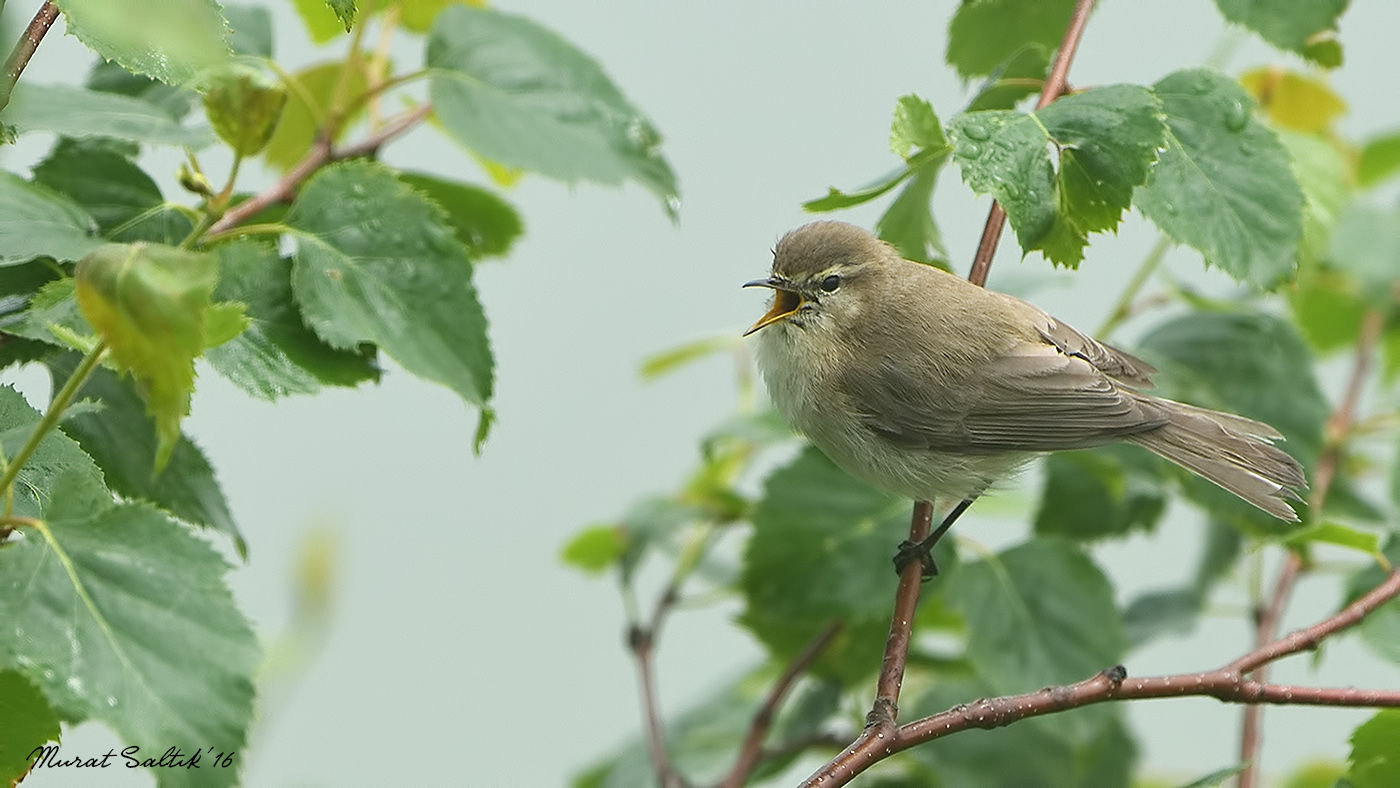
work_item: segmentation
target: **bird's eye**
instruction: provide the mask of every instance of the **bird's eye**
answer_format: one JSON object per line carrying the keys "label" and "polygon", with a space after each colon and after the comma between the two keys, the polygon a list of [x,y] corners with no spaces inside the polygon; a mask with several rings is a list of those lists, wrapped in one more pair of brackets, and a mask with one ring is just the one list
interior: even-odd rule
{"label": "bird's eye", "polygon": [[824,278],[820,284],[820,288],[827,293],[833,292],[839,288],[841,284],[841,276],[833,274]]}

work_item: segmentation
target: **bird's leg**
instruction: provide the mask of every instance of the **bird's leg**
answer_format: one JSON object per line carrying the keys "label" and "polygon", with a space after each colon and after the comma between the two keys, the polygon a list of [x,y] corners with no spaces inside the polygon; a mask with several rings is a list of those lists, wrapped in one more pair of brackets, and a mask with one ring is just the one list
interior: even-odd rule
{"label": "bird's leg", "polygon": [[905,567],[915,560],[919,561],[922,567],[921,578],[926,581],[939,573],[931,553],[932,549],[954,523],[976,500],[975,496],[959,502],[948,514],[939,526],[920,542],[904,541],[899,545],[894,561],[896,572],[901,574]]}

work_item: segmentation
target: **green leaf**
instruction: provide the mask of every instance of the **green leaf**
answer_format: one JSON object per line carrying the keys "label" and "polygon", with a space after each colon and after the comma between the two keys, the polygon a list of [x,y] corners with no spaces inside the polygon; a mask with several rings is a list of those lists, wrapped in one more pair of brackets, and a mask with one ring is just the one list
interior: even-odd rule
{"label": "green leaf", "polygon": [[[1115,228],[1132,199],[1134,188],[1146,181],[1166,133],[1157,99],[1147,89],[1130,85],[1114,85],[1067,96],[1032,115],[1001,111],[970,112],[955,118],[950,127],[955,157],[963,169],[963,178],[976,192],[993,194],[1004,207],[1024,251],[1041,250],[1055,263],[1074,266],[1081,260],[1088,234]],[[1059,152],[1058,166],[1052,166],[1045,144],[1053,141]]]}
{"label": "green leaf", "polygon": [[833,620],[843,621],[844,629],[815,666],[816,673],[852,682],[877,670],[889,620],[889,605],[898,581],[890,560],[899,542],[908,535],[909,501],[876,490],[842,472],[815,448],[808,447],[801,455],[769,476],[752,518],[754,531],[745,551],[740,585],[747,605],[740,621],[762,641],[780,664],[788,661]]}
{"label": "green leaf", "polygon": [[0,718],[6,721],[5,735],[0,738],[0,780],[15,785],[25,776],[34,760],[30,757],[33,750],[49,742],[57,742],[61,735],[60,722],[55,712],[39,689],[24,676],[14,670],[2,670],[0,674]]}
{"label": "green leaf", "polygon": [[1322,65],[1334,65],[1339,63],[1339,55],[1328,54],[1333,48],[1320,46],[1324,41],[1333,39],[1337,26],[1337,21],[1351,0],[1312,0],[1300,3],[1293,0],[1216,0],[1216,5],[1227,20],[1250,29],[1275,46],[1310,58]]}
{"label": "green leaf", "polygon": [[1024,98],[1039,93],[1047,76],[1051,47],[1034,44],[1028,44],[1019,48],[987,76],[965,111],[970,112],[985,110],[1011,110]]}
{"label": "green leaf", "polygon": [[295,394],[314,394],[326,385],[353,386],[365,381],[379,381],[380,374],[371,348],[340,350],[325,344],[305,323],[292,291],[291,262],[280,258],[271,247],[249,241],[239,241],[217,247],[220,276],[213,295],[217,300],[246,304],[248,328],[230,341],[208,349],[205,358],[213,368],[247,393],[268,400]]}
{"label": "green leaf", "polygon": [[400,171],[398,175],[399,179],[423,193],[444,211],[458,240],[474,260],[507,254],[514,243],[524,232],[523,222],[515,209],[495,192],[474,185],[439,178],[425,173]]}
{"label": "green leaf", "polygon": [[69,200],[45,187],[31,183],[9,172],[0,172],[0,266],[20,264],[44,255],[63,261],[76,260],[104,243],[93,235],[98,229],[94,219]]}
{"label": "green leaf", "polygon": [[946,62],[955,67],[964,79],[991,73],[1027,44],[1038,45],[1048,52],[1058,48],[1075,4],[1073,0],[963,0],[949,25]]}
{"label": "green leaf", "polygon": [[230,56],[226,25],[216,0],[165,0],[155,3],[145,0],[57,0],[67,19],[67,31],[106,59],[116,61],[130,71],[150,76],[168,84],[179,85],[192,81],[202,72],[222,66]]}
{"label": "green leaf", "polygon": [[891,130],[890,149],[902,158],[908,159],[914,150],[925,148],[939,150],[948,149],[948,142],[939,119],[929,102],[911,94],[902,97],[897,101]]}
{"label": "green leaf", "polygon": [[1336,523],[1320,523],[1297,532],[1286,539],[1286,544],[1296,547],[1302,547],[1312,543],[1325,543],[1353,549],[1377,558],[1381,558],[1380,537],[1376,533],[1346,526]]}
{"label": "green leaf", "polygon": [[914,163],[912,162],[871,183],[852,192],[845,192],[835,187],[830,187],[826,196],[803,202],[803,209],[809,212],[827,212],[846,208],[865,203],[887,193],[913,174]]}
{"label": "green leaf", "polygon": [[[63,429],[100,467],[110,488],[125,498],[151,502],[184,521],[221,532],[233,541],[240,554],[246,556],[246,543],[235,524],[225,498],[209,462],[198,446],[186,437],[180,436],[162,473],[153,474],[159,448],[156,429],[130,379],[98,367],[81,390],[82,396],[96,399],[102,404],[99,411],[72,415],[63,421]],[[55,391],[73,374],[79,360],[75,354],[57,355],[47,360]]]}
{"label": "green leaf", "polygon": [[395,0],[394,4],[400,9],[400,19],[403,27],[415,33],[425,33],[430,30],[438,15],[449,6],[456,3],[463,3],[484,8],[490,4],[484,0]]}
{"label": "green leaf", "polygon": [[[284,171],[294,166],[311,148],[332,102],[344,65],[339,60],[311,66],[291,75],[297,86],[288,90],[289,98],[281,114],[281,119],[263,153],[263,158],[271,165]],[[367,90],[366,77],[362,69],[351,69],[346,78],[346,93],[350,96],[360,95]],[[362,103],[344,118],[333,141],[339,141],[366,111],[366,104]],[[323,0],[308,0],[324,10]]]}
{"label": "green leaf", "polygon": [[1359,281],[1361,298],[1378,307],[1383,307],[1393,302],[1392,287],[1400,277],[1400,209],[1381,209],[1359,203],[1352,203],[1342,214],[1332,234],[1327,253],[1328,260],[1338,268],[1349,272]]}
{"label": "green leaf", "polygon": [[967,656],[977,673],[997,695],[1005,695],[1082,680],[1121,661],[1127,644],[1108,579],[1082,550],[1065,542],[1036,539],[989,558],[963,566],[950,579],[948,591],[952,607],[962,614],[968,628]]}
{"label": "green leaf", "polygon": [[[40,518],[53,501],[52,495],[58,478],[66,474],[82,476],[93,486],[102,486],[102,474],[93,461],[74,441],[56,429],[44,437],[30,459],[20,470],[14,488],[14,514],[21,517]],[[6,457],[13,457],[29,438],[41,417],[11,386],[3,385],[0,389],[0,444]],[[5,550],[0,550],[0,561],[3,561]]]}
{"label": "green leaf", "polygon": [[707,338],[683,344],[652,355],[643,360],[640,370],[641,378],[650,380],[665,376],[690,363],[720,352],[733,351],[736,345],[735,340],[729,336]]}
{"label": "green leaf", "polygon": [[160,109],[172,120],[179,121],[188,114],[197,96],[194,91],[186,88],[169,85],[146,76],[132,73],[115,62],[98,59],[93,65],[85,85],[91,91],[115,94],[136,98]]}
{"label": "green leaf", "polygon": [[889,207],[876,223],[876,234],[883,240],[893,245],[905,259],[934,264],[941,262],[946,269],[947,254],[940,231],[931,212],[931,199],[940,171],[947,158],[947,153],[927,159],[912,169],[913,176],[892,202]]}
{"label": "green leaf", "polygon": [[132,374],[156,424],[159,446],[155,456],[157,472],[165,466],[179,440],[179,422],[188,412],[194,380],[194,360],[210,345],[209,316],[217,269],[213,255],[166,246],[139,243],[130,245],[107,244],[79,261],[75,274],[77,301],[85,317],[109,345],[112,360]]}
{"label": "green leaf", "polygon": [[1300,258],[1303,263],[1318,259],[1325,254],[1330,237],[1339,215],[1352,198],[1353,186],[1352,163],[1335,142],[1325,137],[1282,129],[1278,131],[1280,140],[1288,150],[1292,161],[1292,168],[1304,195],[1303,232]]}
{"label": "green leaf", "polygon": [[168,109],[138,98],[64,85],[37,85],[22,81],[16,87],[11,101],[4,111],[4,120],[18,128],[20,132],[49,131],[68,137],[106,136],[154,145],[185,145],[195,148],[205,147],[213,139],[208,129],[182,126],[172,118]]}
{"label": "green leaf", "polygon": [[568,541],[561,551],[561,561],[591,574],[599,574],[619,562],[626,552],[627,542],[624,531],[615,525],[600,525],[585,528]]}
{"label": "green leaf", "polygon": [[1395,746],[1400,740],[1400,709],[1386,709],[1379,712],[1355,730],[1351,738],[1350,769],[1346,777],[1354,788],[1391,788],[1400,783],[1400,747]]}
{"label": "green leaf", "polygon": [[[1102,719],[1088,739],[1076,742],[1059,734],[1054,725],[1082,727],[1076,719],[1085,715],[1087,708],[1063,712],[1042,720],[1028,720],[1000,728],[966,732],[927,743],[909,751],[913,758],[939,775],[938,785],[968,788],[1086,788],[1093,786],[1127,786],[1130,782],[1139,749],[1117,710],[1102,708]],[[958,704],[973,704],[978,699],[997,694],[993,688],[975,679],[949,680],[938,682],[912,704],[910,719],[938,713]]]}
{"label": "green leaf", "polygon": [[270,81],[258,70],[247,66],[236,65],[218,74],[212,79],[203,96],[203,103],[206,113],[216,133],[237,154],[248,156],[256,155],[268,144],[278,124],[287,101],[287,91],[282,85]]}
{"label": "green leaf", "polygon": [[286,221],[299,230],[293,268],[293,288],[309,326],[332,347],[349,350],[367,342],[376,344],[412,374],[446,385],[471,404],[484,407],[492,395],[494,364],[486,333],[486,320],[472,283],[472,265],[439,207],[396,179],[390,170],[368,161],[351,161],[325,168],[304,185]]}
{"label": "green leaf", "polygon": [[65,194],[90,214],[104,234],[116,240],[129,241],[144,240],[174,244],[187,236],[193,227],[187,216],[167,206],[155,182],[134,163],[127,151],[120,151],[108,140],[99,137],[80,140],[61,137],[53,152],[33,170],[35,182]]}
{"label": "green leaf", "polygon": [[327,4],[340,22],[342,23],[346,32],[349,32],[353,26],[357,12],[356,4],[356,0],[326,0]]}
{"label": "green leaf", "polygon": [[532,171],[568,182],[587,180],[609,185],[632,179],[654,193],[673,217],[678,207],[676,178],[660,152],[661,137],[649,120],[630,104],[593,59],[548,29],[524,17],[455,4],[440,14],[427,43],[426,62],[431,71],[430,96],[438,116],[451,136],[476,153],[495,162]]}
{"label": "green leaf", "polygon": [[[1359,629],[1362,640],[1376,655],[1400,665],[1400,601],[1391,600],[1375,610],[1361,622]],[[1378,563],[1373,563],[1355,574],[1348,585],[1347,593],[1343,604],[1348,605],[1386,580],[1394,566],[1400,565],[1400,534],[1392,534],[1387,541],[1382,554],[1389,566],[1384,568]]]}
{"label": "green leaf", "polygon": [[271,59],[273,55],[273,28],[271,14],[268,8],[261,6],[247,5],[236,3],[226,3],[223,7],[223,13],[227,20],[229,29],[228,42],[234,54],[239,55]]}
{"label": "green leaf", "polygon": [[1161,517],[1166,505],[1166,476],[1161,462],[1144,450],[1119,444],[1096,449],[1055,453],[1045,459],[1044,489],[1034,523],[1035,532],[1040,535],[1053,535],[1082,540],[1125,535],[1136,529],[1150,531]]}
{"label": "green leaf", "polygon": [[[236,753],[243,751],[253,710],[252,676],[259,660],[257,641],[223,581],[228,566],[210,546],[150,506],[133,503],[113,504],[98,482],[70,472],[54,482],[44,528],[25,528],[25,538],[0,550],[0,616],[7,624],[0,632],[0,661],[38,684],[63,719],[76,722],[91,719],[105,722],[129,744],[140,746],[140,757],[156,758],[173,746],[187,754],[206,749]],[[233,768],[162,771],[161,786],[223,786],[237,783],[239,755]]]}
{"label": "green leaf", "polygon": [[1244,90],[1221,73],[1198,67],[1172,73],[1153,85],[1167,116],[1168,133],[1165,148],[1145,186],[1134,196],[1137,207],[1172,239],[1201,251],[1207,262],[1237,279],[1265,289],[1275,286],[1292,272],[1303,227],[1302,216],[1304,196],[1291,169],[1288,153],[1271,131],[1251,116],[1252,101]]}
{"label": "green leaf", "polygon": [[1392,131],[1366,141],[1362,148],[1357,166],[1357,176],[1358,184],[1363,187],[1370,187],[1388,179],[1400,171],[1400,131]]}
{"label": "green leaf", "polygon": [[1308,265],[1300,269],[1297,284],[1288,294],[1295,323],[1310,345],[1319,353],[1329,353],[1354,346],[1367,306],[1362,300],[1354,279],[1339,272],[1317,265]]}
{"label": "green leaf", "polygon": [[328,0],[293,0],[293,4],[302,20],[312,41],[317,44],[323,44],[349,31],[332,9]]}
{"label": "green leaf", "polygon": [[74,279],[65,276],[46,283],[35,292],[23,314],[5,322],[4,329],[7,333],[62,347],[86,352],[96,345],[97,337],[81,313],[76,302]]}

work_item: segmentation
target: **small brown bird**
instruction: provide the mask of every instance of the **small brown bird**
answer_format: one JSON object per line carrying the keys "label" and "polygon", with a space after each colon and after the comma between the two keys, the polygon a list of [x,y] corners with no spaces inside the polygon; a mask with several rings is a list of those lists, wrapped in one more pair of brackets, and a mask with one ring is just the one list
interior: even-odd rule
{"label": "small brown bird", "polygon": [[1142,446],[1196,473],[1276,517],[1298,520],[1289,503],[1307,483],[1297,460],[1271,444],[1283,436],[1264,423],[1140,393],[1156,370],[1137,358],[1092,339],[1022,300],[979,287],[936,268],[904,260],[894,249],[856,225],[822,220],[789,232],[777,245],[770,277],[745,284],[771,288],[776,292],[769,311],[745,334],[759,331],[757,360],[773,400],[781,414],[843,470],[879,488],[923,501],[950,496],[961,502],[923,545],[923,554],[978,495],[1038,454],[1125,441]]}

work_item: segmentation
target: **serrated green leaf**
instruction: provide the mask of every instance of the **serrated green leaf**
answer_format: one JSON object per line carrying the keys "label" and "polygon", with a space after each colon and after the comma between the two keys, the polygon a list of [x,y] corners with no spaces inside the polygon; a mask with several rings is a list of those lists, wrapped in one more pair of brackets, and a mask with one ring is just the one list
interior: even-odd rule
{"label": "serrated green leaf", "polygon": [[168,84],[179,85],[192,81],[202,72],[219,67],[229,59],[230,51],[227,41],[227,27],[216,0],[166,0],[156,3],[145,0],[57,0],[67,19],[67,30],[104,58],[116,61],[132,72],[148,75]]}
{"label": "serrated green leaf", "polygon": [[1252,100],[1237,84],[1218,72],[1198,67],[1172,73],[1155,84],[1153,90],[1161,100],[1169,129],[1166,144],[1145,186],[1134,195],[1137,207],[1172,239],[1201,251],[1207,262],[1237,279],[1262,288],[1274,287],[1292,272],[1302,231],[1303,194],[1291,169],[1287,152],[1271,132],[1251,116]]}
{"label": "serrated green leaf", "polygon": [[1324,543],[1345,547],[1362,552],[1375,557],[1381,557],[1379,534],[1335,523],[1320,523],[1292,534],[1284,543],[1296,547],[1301,547],[1311,543]]}
{"label": "serrated green leaf", "polygon": [[23,675],[13,670],[0,670],[0,718],[6,721],[5,735],[0,738],[0,781],[7,781],[16,786],[33,764],[32,751],[49,742],[57,742],[61,735],[60,722],[56,713],[39,689]]}
{"label": "serrated green leaf", "polygon": [[[1086,728],[1081,719],[1090,709],[1070,710],[1047,718],[1027,720],[1004,727],[945,737],[910,750],[910,756],[936,773],[941,780],[936,784],[961,788],[1081,788],[1129,785],[1139,749],[1117,710],[1104,709],[1091,712],[1100,717],[1088,738],[1080,741],[1067,739],[1058,727]],[[982,698],[998,694],[994,688],[976,679],[941,680],[913,702],[910,719],[934,714],[960,704],[971,704]]]}
{"label": "serrated green leaf", "polygon": [[[53,501],[53,493],[57,479],[63,475],[80,475],[96,486],[102,486],[102,474],[91,458],[74,441],[59,430],[54,430],[44,437],[30,459],[20,470],[14,486],[14,515],[40,519]],[[0,387],[0,445],[6,457],[13,457],[29,438],[40,419],[40,414],[28,405],[27,401],[8,384]]]}
{"label": "serrated green leaf", "polygon": [[279,257],[269,246],[241,240],[218,247],[220,277],[213,296],[218,300],[240,302],[247,305],[248,328],[231,341],[209,349],[205,357],[212,367],[250,395],[269,400],[294,394],[308,394],[318,392],[324,385],[353,386],[365,381],[379,381],[380,372],[371,349],[338,350],[327,345],[306,326],[292,292],[291,263]]}
{"label": "serrated green leaf", "polygon": [[888,192],[912,175],[914,166],[912,162],[865,186],[850,192],[846,192],[830,186],[826,196],[806,201],[802,206],[806,212],[827,212],[855,206],[872,200]]}
{"label": "serrated green leaf", "polygon": [[113,137],[153,145],[185,145],[195,148],[204,147],[213,140],[209,129],[182,126],[172,118],[168,109],[138,98],[66,85],[38,85],[22,81],[16,87],[11,101],[4,111],[4,120],[18,128],[19,132],[51,131],[64,136],[78,138],[97,136]]}
{"label": "serrated green leaf", "polygon": [[493,393],[494,364],[486,332],[486,320],[472,283],[472,265],[439,208],[395,178],[390,170],[371,162],[351,161],[325,168],[304,185],[286,221],[299,231],[293,266],[293,289],[309,327],[332,347],[351,350],[363,343],[374,343],[412,374],[446,385],[468,402],[484,408]]}
{"label": "serrated green leaf", "polygon": [[213,254],[194,252],[168,246],[139,243],[129,245],[107,244],[81,259],[75,273],[77,300],[85,318],[107,342],[112,360],[132,374],[155,422],[158,439],[155,470],[163,469],[179,440],[179,421],[187,414],[194,381],[194,360],[210,345],[208,314],[218,269]]}
{"label": "serrated green leaf", "polygon": [[345,31],[348,32],[352,29],[357,12],[356,0],[324,0],[344,27]]}
{"label": "serrated green leaf", "polygon": [[[308,152],[314,142],[331,104],[344,64],[337,60],[308,67],[291,75],[297,86],[288,90],[289,97],[273,135],[263,152],[263,158],[271,165],[283,171],[290,169]],[[363,69],[351,69],[347,75],[346,92],[349,96],[359,95],[368,89]],[[366,105],[362,102],[345,119],[338,129],[334,141],[339,141],[366,111]],[[323,0],[309,0],[324,9]]]}
{"label": "serrated green leaf", "polygon": [[815,667],[818,674],[854,681],[877,670],[889,619],[889,607],[898,579],[890,562],[897,544],[908,535],[909,501],[876,490],[842,472],[815,448],[808,447],[801,455],[769,476],[752,517],[754,532],[745,550],[740,585],[747,605],[740,621],[762,641],[779,663],[788,661],[833,620],[843,621],[843,630]]}
{"label": "serrated green leaf", "polygon": [[897,101],[891,130],[890,149],[902,158],[908,159],[915,149],[947,149],[948,143],[939,119],[929,102],[915,95],[911,94],[902,97]]}
{"label": "serrated green leaf", "polygon": [[955,67],[964,79],[992,73],[997,67],[1026,45],[1037,45],[1051,52],[1059,46],[1075,4],[1073,0],[963,0],[949,25],[946,62]]}
{"label": "serrated green leaf", "polygon": [[224,3],[223,12],[229,27],[228,42],[234,54],[239,55],[271,59],[273,55],[273,30],[271,14],[268,8],[261,6],[246,5],[238,3]]}
{"label": "serrated green leaf", "polygon": [[633,180],[653,192],[673,217],[679,203],[675,176],[660,152],[661,136],[646,117],[633,107],[592,58],[549,30],[524,17],[454,4],[439,15],[427,43],[426,63],[431,71],[429,91],[436,113],[451,136],[475,152],[491,160],[569,182],[587,180],[609,185]]}
{"label": "serrated green leaf", "polygon": [[1034,522],[1035,533],[1084,540],[1126,535],[1136,529],[1150,531],[1165,511],[1167,495],[1166,477],[1162,463],[1151,455],[1135,447],[1116,445],[1096,449],[1055,453],[1045,459],[1044,488]]}
{"label": "serrated green leaf", "polygon": [[1352,749],[1349,757],[1350,767],[1346,777],[1354,788],[1391,788],[1400,783],[1400,747],[1396,747],[1400,739],[1400,709],[1386,709],[1379,712],[1353,732],[1351,739]]}
{"label": "serrated green leaf", "polygon": [[[1375,610],[1362,621],[1359,628],[1362,641],[1377,655],[1394,663],[1400,664],[1400,601],[1391,600]],[[1348,605],[1386,580],[1389,573],[1396,566],[1400,566],[1400,535],[1391,534],[1382,551],[1385,565],[1377,562],[1354,574],[1349,583],[1343,605]]]}
{"label": "serrated green leaf", "polygon": [[495,192],[470,184],[439,178],[425,173],[402,171],[398,175],[399,179],[425,194],[442,208],[454,230],[456,236],[473,259],[505,255],[524,231],[522,219],[513,207]]}
{"label": "serrated green leaf", "polygon": [[8,623],[0,632],[0,660],[39,685],[64,720],[102,720],[127,742],[140,747],[140,756],[155,758],[172,746],[189,754],[210,747],[235,754],[233,768],[163,771],[161,786],[222,786],[235,784],[253,710],[252,675],[259,662],[257,641],[223,581],[229,565],[208,545],[150,506],[132,503],[114,504],[98,482],[70,472],[52,485],[52,503],[45,513],[47,527],[26,529],[24,539],[0,551],[0,616]]}
{"label": "serrated green leaf", "polygon": [[287,101],[287,90],[282,85],[269,80],[258,70],[244,65],[236,65],[214,76],[203,94],[203,105],[214,130],[235,153],[244,156],[254,156],[268,144],[278,124]]}
{"label": "serrated green leaf", "polygon": [[[37,260],[26,264],[0,267],[0,329],[6,336],[0,343],[0,365],[14,362],[4,354],[10,344],[29,344],[22,338],[31,327],[29,316],[30,308],[40,290],[62,276],[62,272],[43,260]],[[47,329],[39,328],[43,335],[40,341],[52,341]]]}
{"label": "serrated green leaf", "polygon": [[1400,131],[1393,131],[1368,140],[1362,147],[1357,167],[1357,179],[1360,186],[1369,187],[1388,179],[1400,171]]}
{"label": "serrated green leaf", "polygon": [[1276,127],[1313,134],[1326,132],[1347,109],[1345,101],[1323,82],[1310,76],[1277,68],[1258,68],[1246,72],[1239,77],[1240,84],[1248,90]]}
{"label": "serrated green leaf", "polygon": [[[109,488],[125,498],[151,502],[186,522],[221,532],[233,541],[240,554],[246,555],[246,543],[236,525],[211,465],[199,447],[186,437],[180,436],[161,474],[153,474],[159,449],[156,426],[130,379],[98,367],[81,390],[84,397],[95,398],[102,404],[97,412],[73,415],[65,419],[62,428],[101,468]],[[56,391],[72,374],[79,360],[75,354],[54,356],[47,361]]]}
{"label": "serrated green leaf", "polygon": [[53,152],[33,170],[35,182],[65,194],[90,214],[105,235],[112,239],[129,242],[143,240],[161,243],[177,243],[189,234],[193,226],[187,216],[166,205],[156,184],[131,158],[132,153],[117,150],[110,140],[102,138],[73,139],[61,137]]}
{"label": "serrated green leaf", "polygon": [[561,550],[560,557],[563,562],[591,574],[599,574],[617,563],[626,552],[627,542],[622,529],[615,525],[600,525],[586,528],[573,536]]}
{"label": "serrated green leaf", "polygon": [[967,655],[979,676],[1000,696],[1082,680],[1121,661],[1127,642],[1114,601],[1112,584],[1082,550],[1065,542],[1036,539],[984,560],[964,565],[950,579],[948,591],[952,607],[963,615],[968,630]]}
{"label": "serrated green leaf", "polygon": [[877,236],[892,245],[906,259],[938,265],[946,269],[947,254],[940,231],[932,214],[931,199],[940,172],[947,159],[947,153],[927,159],[915,167],[911,178],[877,222],[875,228]]}
{"label": "serrated green leaf", "polygon": [[1400,209],[1382,209],[1359,203],[1353,203],[1344,210],[1333,231],[1327,251],[1328,260],[1335,266],[1350,273],[1358,280],[1361,298],[1377,307],[1383,307],[1393,302],[1392,288],[1400,278]]}
{"label": "serrated green leaf", "polygon": [[1277,47],[1312,58],[1321,65],[1334,65],[1340,62],[1340,56],[1329,53],[1328,48],[1320,48],[1321,43],[1335,33],[1338,20],[1351,0],[1312,0],[1300,3],[1293,0],[1216,0],[1216,5],[1227,20],[1248,28]]}
{"label": "serrated green leaf", "polygon": [[[1117,84],[1067,96],[1032,115],[998,110],[968,113],[953,118],[948,130],[965,182],[977,192],[993,194],[1005,210],[1024,252],[1039,249],[1055,263],[1073,266],[1079,263],[1089,233],[1115,228],[1131,200],[1135,188],[1146,180],[1165,134],[1157,99],[1143,87]],[[1059,150],[1058,166],[1053,166],[1046,146],[1052,141]]]}
{"label": "serrated green leaf", "polygon": [[993,70],[979,88],[965,111],[970,112],[985,110],[1012,110],[1022,99],[1040,92],[1047,74],[1052,47],[1036,44],[1028,44],[1019,48]]}
{"label": "serrated green leaf", "polygon": [[25,263],[37,257],[45,256],[64,261],[77,260],[103,243],[95,234],[98,228],[92,217],[65,197],[45,187],[27,181],[9,172],[0,172],[0,266]]}

